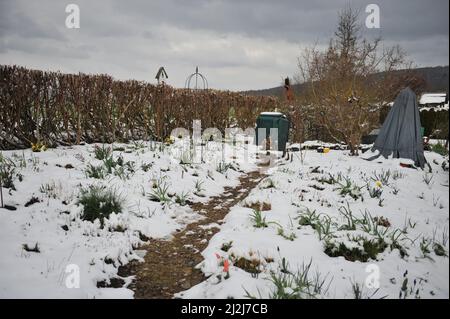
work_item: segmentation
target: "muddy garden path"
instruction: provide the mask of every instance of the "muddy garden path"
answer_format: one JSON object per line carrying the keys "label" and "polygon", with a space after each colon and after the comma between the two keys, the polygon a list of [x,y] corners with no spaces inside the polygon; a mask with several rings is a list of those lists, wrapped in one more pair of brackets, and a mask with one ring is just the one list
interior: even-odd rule
{"label": "muddy garden path", "polygon": [[188,224],[183,230],[176,232],[170,240],[158,239],[152,239],[139,249],[147,251],[143,262],[134,261],[119,269],[119,275],[124,277],[132,275],[136,277],[128,288],[134,291],[134,297],[138,299],[167,298],[173,298],[174,294],[188,289],[200,283],[206,279],[201,270],[194,267],[203,260],[201,253],[207,246],[213,235],[220,230],[216,227],[207,227],[214,223],[221,225],[225,216],[229,213],[230,209],[248,196],[251,190],[266,176],[264,164],[260,164],[259,169],[245,174],[239,178],[239,185],[235,187],[225,187],[223,193],[217,196],[211,197],[207,203],[194,203],[189,206],[205,218]]}

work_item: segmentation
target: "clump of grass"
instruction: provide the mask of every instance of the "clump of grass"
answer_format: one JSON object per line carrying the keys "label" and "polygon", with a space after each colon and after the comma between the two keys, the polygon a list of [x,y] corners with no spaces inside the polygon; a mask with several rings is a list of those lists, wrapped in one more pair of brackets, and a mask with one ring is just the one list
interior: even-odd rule
{"label": "clump of grass", "polygon": [[[273,290],[269,294],[269,299],[311,299],[319,297],[326,294],[330,286],[331,280],[328,280],[328,275],[323,276],[320,272],[316,271],[314,274],[311,268],[312,264],[312,260],[308,263],[304,263],[295,271],[288,270],[276,272],[271,272],[270,280],[274,286]],[[246,297],[254,299],[257,297],[250,294],[246,290]],[[258,297],[262,298],[261,293]]]}
{"label": "clump of grass", "polygon": [[416,227],[417,223],[410,218],[405,217],[404,225],[401,231],[402,231],[403,234],[407,234],[408,230],[408,228],[414,229]]}
{"label": "clump of grass", "polygon": [[122,165],[116,168],[113,174],[123,180],[126,180],[130,178],[135,171],[134,162],[127,162]]}
{"label": "clump of grass", "polygon": [[[15,166],[21,169],[23,169],[27,167],[27,162],[23,150],[21,156],[14,152],[11,156],[14,160],[15,163],[17,163]],[[2,156],[0,153],[0,164],[2,161]]]}
{"label": "clump of grass", "polygon": [[105,145],[101,146],[103,147],[97,146],[94,147],[94,152],[95,158],[99,160],[103,160],[112,156],[112,151],[111,147],[106,147]]}
{"label": "clump of grass", "polygon": [[348,247],[344,242],[326,241],[324,251],[328,256],[332,257],[336,257],[343,256],[346,260],[354,262],[355,261],[367,262],[369,259],[376,260],[378,254],[384,252],[388,245],[382,238],[374,239],[370,239],[363,236],[357,236],[348,238],[357,245],[356,246]]}
{"label": "clump of grass", "polygon": [[[364,290],[364,285],[353,281],[351,281],[352,291],[354,299],[359,299],[357,300],[364,299],[371,299],[379,292],[379,288],[374,291],[371,295],[368,295]],[[387,297],[388,296],[384,296],[379,299],[383,299]]]}
{"label": "clump of grass", "polygon": [[89,165],[86,168],[85,173],[88,178],[103,179],[105,178],[106,174],[106,173],[103,166],[95,166],[91,164],[87,164]]}
{"label": "clump of grass", "polygon": [[271,223],[279,227],[277,228],[282,228],[282,227],[278,222],[272,221],[266,221],[266,218],[259,209],[254,209],[250,217],[253,223],[253,226],[256,228],[267,228]]}
{"label": "clump of grass", "polygon": [[194,185],[195,193],[197,196],[203,192],[204,188],[203,189],[203,184],[204,182],[200,180],[196,180],[195,184]]}
{"label": "clump of grass", "polygon": [[324,215],[317,223],[315,229],[318,235],[320,240],[322,240],[331,237],[333,234],[333,224],[334,226],[332,219],[328,216]]}
{"label": "clump of grass", "polygon": [[361,225],[362,230],[367,233],[377,237],[381,239],[385,237],[389,231],[390,223],[388,220],[383,217],[372,217],[372,216],[369,211],[366,210],[363,215],[363,218],[358,221]]}
{"label": "clump of grass", "polygon": [[118,164],[118,162],[114,160],[113,156],[109,156],[103,159],[103,164],[104,168],[108,175],[113,173],[113,169],[115,169]]}
{"label": "clump of grass", "polygon": [[432,240],[431,238],[433,252],[438,256],[444,257],[448,257],[448,252],[447,254],[446,245],[447,247],[449,237],[448,232],[448,227],[445,227],[442,232],[442,233],[439,239],[437,235],[438,230],[437,228],[433,229]]}
{"label": "clump of grass", "polygon": [[397,180],[405,177],[405,175],[401,172],[397,170],[394,170],[391,175],[393,179],[393,180]]}
{"label": "clump of grass", "polygon": [[220,161],[216,166],[216,171],[222,174],[226,173],[228,169],[232,168],[232,165],[223,161]]}
{"label": "clump of grass", "polygon": [[153,186],[152,190],[149,195],[149,199],[153,201],[163,203],[161,204],[166,204],[170,203],[171,199],[169,195],[168,194],[169,185],[164,180],[160,179],[158,180],[157,180]]}
{"label": "clump of grass", "polygon": [[186,206],[188,201],[189,193],[187,192],[183,192],[183,193],[175,195],[175,203],[179,204],[181,206]]}
{"label": "clump of grass", "polygon": [[[125,180],[130,178],[132,174],[134,174],[136,170],[136,167],[135,162],[131,161],[124,161],[123,157],[119,156],[115,162],[111,157],[112,164],[115,169],[114,170],[114,175],[119,177],[120,179]],[[110,164],[105,163],[106,166]]]}
{"label": "clump of grass", "polygon": [[364,299],[363,296],[363,286],[356,282],[352,282],[352,290],[354,298],[354,299],[361,300],[359,299]]}
{"label": "clump of grass", "polygon": [[333,230],[334,223],[332,219],[328,216],[316,213],[316,210],[311,211],[308,207],[306,211],[301,213],[298,218],[298,222],[300,226],[310,226],[316,231],[318,235],[320,240],[324,239],[328,237],[331,237],[334,231]]}
{"label": "clump of grass", "polygon": [[[308,210],[304,212],[298,217],[299,226],[310,226],[315,230],[318,235],[320,240],[324,240],[324,247],[325,253],[332,257],[342,256],[349,261],[360,261],[365,262],[370,259],[376,259],[377,255],[382,252],[389,246],[391,250],[398,249],[402,258],[408,255],[407,251],[401,242],[407,239],[400,229],[391,230],[391,225],[388,219],[382,216],[372,217],[370,213],[366,209],[361,219],[354,216],[347,201],[347,206],[343,206],[338,209],[345,222],[339,225],[334,219],[326,215],[318,214],[314,211]],[[342,235],[346,235],[347,240],[342,240]],[[354,231],[358,231],[355,235]],[[348,245],[349,241],[352,244]]]}
{"label": "clump of grass", "polygon": [[268,222],[267,224],[265,216],[263,216],[261,211],[257,209],[255,209],[250,217],[252,221],[255,228],[267,228],[268,226]]}
{"label": "clump of grass", "polygon": [[370,197],[372,198],[376,198],[380,199],[383,192],[382,186],[380,181],[379,184],[375,184],[375,186],[370,186],[368,182],[367,186],[366,186]]}
{"label": "clump of grass", "polygon": [[423,279],[422,278],[418,279],[420,280],[414,279],[412,285],[409,284],[408,271],[404,271],[406,272],[403,275],[403,279],[399,294],[399,299],[405,299],[409,297],[412,297],[416,299],[420,299],[420,286],[422,283]]}
{"label": "clump of grass", "polygon": [[3,186],[5,188],[16,190],[14,183],[15,180],[18,175],[16,171],[16,167],[13,161],[7,158],[0,155],[0,182]]}
{"label": "clump of grass", "polygon": [[349,231],[352,230],[356,230],[356,227],[359,222],[360,221],[356,218],[355,218],[350,207],[349,203],[347,201],[347,206],[341,206],[338,210],[339,213],[343,216],[346,223],[339,228],[339,230],[345,230]]}
{"label": "clump of grass", "polygon": [[320,214],[318,214],[317,215],[316,210],[311,211],[308,207],[305,212],[301,212],[298,218],[298,222],[300,226],[310,226],[314,229],[318,220],[320,219]]}
{"label": "clump of grass", "polygon": [[445,250],[444,246],[445,247],[447,246],[449,239],[448,227],[445,227],[443,231],[442,230],[441,238],[438,239],[437,236],[437,229],[434,229],[433,232],[433,241],[434,243],[439,245],[440,246]]}
{"label": "clump of grass", "polygon": [[40,171],[40,161],[39,157],[31,156],[31,157],[28,161],[31,163],[33,171],[38,172]]}
{"label": "clump of grass", "polygon": [[391,250],[398,249],[400,253],[400,257],[403,258],[406,256],[410,256],[409,255],[406,249],[401,243],[405,238],[404,233],[399,229],[394,230],[396,231],[391,232],[389,236],[390,244],[390,248]]}
{"label": "clump of grass", "polygon": [[384,185],[389,186],[389,182],[392,175],[392,173],[389,169],[387,170],[382,169],[380,172],[374,171],[372,174],[372,175],[371,179],[375,182],[379,181],[380,182]]}
{"label": "clump of grass", "polygon": [[432,243],[430,239],[428,238],[422,237],[420,244],[420,249],[422,253],[422,257],[425,258],[432,259],[429,255],[431,252],[432,247]]}
{"label": "clump of grass", "polygon": [[344,183],[338,182],[338,186],[336,189],[342,197],[346,197],[347,195],[356,200],[360,198],[362,199],[362,196],[361,191],[362,187],[360,187],[353,182],[350,178],[346,177],[344,179]]}
{"label": "clump of grass", "polygon": [[325,183],[326,184],[333,185],[342,180],[342,174],[340,173],[336,175],[336,176],[330,173],[329,172],[327,176],[321,176],[321,177],[317,179],[317,181],[323,184]]}
{"label": "clump of grass", "polygon": [[129,179],[131,175],[135,172],[135,163],[130,161],[125,162],[122,156],[119,156],[116,160],[112,155],[103,158],[103,166],[95,166],[91,164],[88,165],[85,171],[87,177],[99,179],[103,179],[109,174],[113,174],[118,177],[124,180]]}
{"label": "clump of grass", "polygon": [[83,189],[81,192],[81,195],[77,203],[83,205],[83,211],[81,217],[82,220],[93,222],[97,219],[100,221],[101,228],[105,227],[104,226],[104,220],[108,218],[113,212],[117,214],[122,212],[122,206],[123,200],[116,192],[105,187],[97,186],[92,186],[87,189]]}
{"label": "clump of grass", "polygon": [[2,183],[3,187],[8,188],[14,190],[16,190],[14,183],[15,175],[15,168],[9,167],[2,165],[2,167],[0,167],[0,173],[1,185]]}

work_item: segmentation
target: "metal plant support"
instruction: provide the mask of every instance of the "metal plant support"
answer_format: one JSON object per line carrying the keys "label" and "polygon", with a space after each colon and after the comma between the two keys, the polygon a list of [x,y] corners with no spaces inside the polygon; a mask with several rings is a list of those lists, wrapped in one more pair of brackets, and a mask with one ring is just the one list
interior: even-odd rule
{"label": "metal plant support", "polygon": [[[191,89],[196,91],[199,90],[207,90],[208,88],[208,82],[205,76],[198,71],[198,66],[197,66],[195,71],[196,72],[188,76],[185,82],[185,89],[191,90]],[[204,153],[204,144],[202,140],[200,143],[201,161],[201,163],[204,163],[203,155]],[[190,140],[190,150],[191,152],[195,152],[196,147],[195,142],[193,139],[191,142]],[[195,98],[193,102],[194,104],[194,110],[196,105],[196,103]]]}
{"label": "metal plant support", "polygon": [[[193,89],[195,90],[204,89],[202,90],[208,89],[208,82],[205,76],[198,71],[198,65],[196,68],[196,72],[187,77],[187,78],[185,82],[185,88],[189,89]],[[190,85],[195,84],[192,86]]]}

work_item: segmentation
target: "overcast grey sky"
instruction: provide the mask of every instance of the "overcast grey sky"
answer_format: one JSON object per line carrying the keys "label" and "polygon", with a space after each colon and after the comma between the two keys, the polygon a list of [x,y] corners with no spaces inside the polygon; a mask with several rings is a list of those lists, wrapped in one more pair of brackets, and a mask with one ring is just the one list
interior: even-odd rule
{"label": "overcast grey sky", "polygon": [[[18,0],[0,0],[0,64],[17,64],[39,69],[58,70],[65,72],[108,73],[119,79],[135,79],[155,82],[155,75],[159,66],[165,66],[171,86],[183,87],[187,76],[198,66],[213,88],[239,90],[268,88],[280,85],[283,77],[297,74],[296,64],[301,48],[316,44],[326,45],[333,33],[337,20],[337,12],[348,4],[349,0],[329,0],[325,1],[295,0],[284,1],[250,0],[229,1],[215,0],[127,0],[42,0],[38,1]],[[378,4],[381,11],[381,29],[364,29],[367,38],[382,35],[386,45],[399,44],[405,49],[417,66],[449,65],[449,0],[353,0],[349,4],[362,10],[361,19],[362,25],[366,19],[365,7],[372,2]],[[64,8],[70,3],[76,3],[81,11],[81,29],[66,29],[65,22],[67,15]]]}

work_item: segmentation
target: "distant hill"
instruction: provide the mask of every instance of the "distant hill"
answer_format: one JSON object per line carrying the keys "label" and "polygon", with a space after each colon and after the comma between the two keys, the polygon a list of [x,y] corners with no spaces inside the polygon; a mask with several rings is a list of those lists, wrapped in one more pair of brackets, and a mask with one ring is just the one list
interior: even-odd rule
{"label": "distant hill", "polygon": [[425,80],[427,85],[426,87],[426,91],[431,92],[448,92],[449,84],[449,66],[445,66],[441,67],[434,67],[422,68],[416,69],[417,73],[421,75]]}
{"label": "distant hill", "polygon": [[[439,66],[435,67],[430,67],[418,68],[414,70],[423,77],[426,82],[425,92],[448,92],[449,82],[449,66]],[[283,86],[276,87],[267,89],[244,91],[240,92],[247,95],[264,96],[277,96],[279,97],[283,95]],[[301,94],[305,87],[305,84],[296,84],[291,86],[293,90],[295,95]],[[396,72],[402,72],[401,70]]]}

